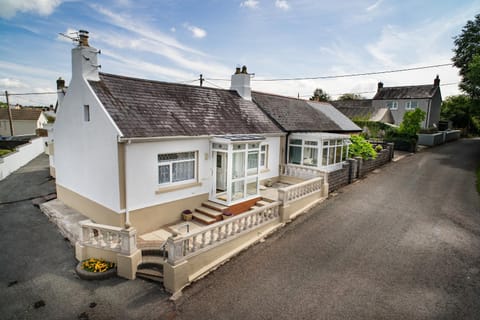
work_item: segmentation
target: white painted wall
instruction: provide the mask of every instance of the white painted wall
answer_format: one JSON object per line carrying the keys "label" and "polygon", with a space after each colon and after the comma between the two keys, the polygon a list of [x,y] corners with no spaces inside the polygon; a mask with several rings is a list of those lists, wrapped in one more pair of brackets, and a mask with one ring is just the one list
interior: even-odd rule
{"label": "white painted wall", "polygon": [[[129,210],[133,210],[160,204],[207,193],[210,191],[211,181],[211,170],[212,164],[209,139],[195,139],[155,142],[135,143],[126,145],[127,159],[127,201]],[[191,152],[196,151],[198,155],[198,169],[197,173],[200,186],[157,194],[156,191],[159,190],[158,179],[158,159],[156,155],[166,153]]]}
{"label": "white painted wall", "polygon": [[[35,131],[37,127],[37,121],[35,120],[14,120],[12,122],[14,130],[14,135],[35,135]],[[7,120],[0,120],[0,135],[5,136],[10,136],[10,128],[9,121]]]}
{"label": "white painted wall", "polygon": [[[212,186],[212,170],[213,164],[210,146],[210,139],[206,138],[202,139],[193,139],[169,141],[137,143],[126,144],[127,160],[127,199],[129,210],[134,210],[190,197],[202,194],[209,193]],[[157,155],[164,153],[192,152],[193,151],[197,152],[198,156],[198,181],[202,185],[179,190],[157,194],[156,191],[160,189],[158,182],[158,166]],[[262,142],[269,144],[268,167],[268,171],[261,173],[260,180],[279,176],[280,137],[269,137]]]}
{"label": "white painted wall", "polygon": [[[57,184],[69,189],[114,211],[120,212],[120,203],[117,137],[120,133],[93,92],[91,88],[82,76],[81,70],[75,70],[74,63],[73,77],[61,107],[58,111],[54,126],[55,138],[55,158],[56,180]],[[84,105],[90,105],[90,122],[84,121]],[[74,48],[73,52],[78,54],[78,48]]]}
{"label": "white painted wall", "polygon": [[33,138],[29,143],[17,147],[16,151],[4,156],[5,157],[0,157],[0,181],[6,177],[35,158],[39,155],[44,152],[45,144],[45,138],[41,137]]}
{"label": "white painted wall", "polygon": [[266,140],[262,141],[262,144],[268,144],[269,153],[268,156],[268,167],[267,165],[268,171],[260,172],[259,179],[262,180],[280,176],[279,175],[279,164],[282,163],[282,159],[280,159],[281,154],[280,153],[281,148],[280,137],[267,137]]}

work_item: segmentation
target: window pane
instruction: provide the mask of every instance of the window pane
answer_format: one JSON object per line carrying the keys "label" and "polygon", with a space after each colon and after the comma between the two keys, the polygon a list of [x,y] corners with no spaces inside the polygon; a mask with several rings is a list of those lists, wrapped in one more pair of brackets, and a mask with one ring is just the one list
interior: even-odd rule
{"label": "window pane", "polygon": [[301,164],[301,152],[302,148],[298,146],[289,146],[289,163],[296,164]]}
{"label": "window pane", "polygon": [[300,139],[290,139],[289,142],[289,144],[302,145],[302,140]]}
{"label": "window pane", "polygon": [[328,149],[330,148],[323,148],[322,159],[322,166],[327,166],[328,164]]}
{"label": "window pane", "polygon": [[261,167],[265,167],[266,163],[265,165],[266,159],[266,155],[265,153],[261,153],[260,158],[260,165]]}
{"label": "window pane", "polygon": [[249,144],[248,145],[248,149],[257,149],[259,148],[259,144],[257,143],[251,143]]}
{"label": "window pane", "polygon": [[336,148],[336,152],[335,163],[339,163],[343,160],[341,158],[342,156],[342,148],[341,146],[337,146]]}
{"label": "window pane", "polygon": [[232,194],[232,200],[238,200],[244,198],[245,198],[244,193],[244,189],[245,181],[243,180],[239,181],[237,181],[232,183],[232,191],[231,196]]}
{"label": "window pane", "polygon": [[234,144],[233,146],[233,150],[242,150],[246,149],[246,145],[244,144]]}
{"label": "window pane", "polygon": [[318,145],[318,142],[316,141],[307,141],[306,139],[305,144],[306,145],[314,145],[314,146]]}
{"label": "window pane", "polygon": [[244,177],[245,175],[245,153],[243,152],[235,152],[232,159],[233,161],[233,173],[232,175],[234,179],[237,178]]}
{"label": "window pane", "polygon": [[191,180],[195,178],[195,161],[185,161],[183,162],[173,163],[172,166],[172,182],[176,182],[188,180]]}
{"label": "window pane", "polygon": [[158,167],[159,171],[159,184],[168,183],[170,182],[170,165],[161,165]]}
{"label": "window pane", "polygon": [[329,162],[328,160],[329,165],[334,164],[335,162],[335,149],[334,147],[330,147],[329,150]]}
{"label": "window pane", "polygon": [[249,152],[248,155],[248,169],[254,169],[258,167],[258,152],[254,151],[255,152]]}
{"label": "window pane", "polygon": [[247,195],[249,196],[258,194],[257,193],[257,191],[258,179],[254,179],[256,180],[247,183]]}
{"label": "window pane", "polygon": [[306,165],[313,166],[317,166],[318,160],[318,150],[317,148],[305,147],[304,150],[304,155],[303,164]]}
{"label": "window pane", "polygon": [[264,151],[266,151],[266,147],[268,147],[266,145],[262,145],[261,148],[262,153]]}

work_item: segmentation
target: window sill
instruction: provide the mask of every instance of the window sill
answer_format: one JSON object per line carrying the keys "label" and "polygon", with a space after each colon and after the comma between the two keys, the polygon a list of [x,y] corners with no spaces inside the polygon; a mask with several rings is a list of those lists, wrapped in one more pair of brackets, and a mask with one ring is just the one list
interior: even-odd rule
{"label": "window sill", "polygon": [[182,184],[178,185],[162,187],[158,188],[155,192],[155,194],[161,194],[180,190],[195,187],[200,186],[203,184],[200,182],[192,182],[190,183]]}

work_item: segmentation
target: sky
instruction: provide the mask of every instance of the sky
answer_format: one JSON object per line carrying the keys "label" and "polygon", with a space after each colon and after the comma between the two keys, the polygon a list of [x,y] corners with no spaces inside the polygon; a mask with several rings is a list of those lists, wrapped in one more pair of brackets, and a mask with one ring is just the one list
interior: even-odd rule
{"label": "sky", "polygon": [[[246,65],[252,74],[252,90],[308,99],[316,88],[321,88],[334,98],[344,93],[359,93],[368,98],[374,96],[379,80],[387,86],[430,84],[438,73],[441,80],[442,97],[458,94],[459,71],[450,65],[413,71],[338,78],[278,81],[278,79],[305,78],[394,70],[451,63],[454,36],[460,35],[463,26],[479,12],[480,0],[345,0],[341,1],[305,0],[108,0],[99,1],[80,0],[0,0],[0,91],[9,93],[52,92],[56,90],[56,79],[62,77],[68,83],[71,77],[71,49],[75,44],[61,33],[71,37],[80,29],[89,31],[91,46],[101,50],[99,58],[102,72],[155,80],[199,85],[198,77],[201,73],[206,80],[204,85],[229,89],[230,78],[236,67]],[[57,96],[49,94],[10,96],[10,103],[25,105],[55,104]],[[6,100],[0,95],[0,102]]]}

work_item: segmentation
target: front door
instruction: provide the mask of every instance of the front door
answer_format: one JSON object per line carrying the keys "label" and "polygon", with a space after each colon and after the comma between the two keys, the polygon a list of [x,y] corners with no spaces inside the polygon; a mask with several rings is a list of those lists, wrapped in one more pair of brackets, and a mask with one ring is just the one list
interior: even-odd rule
{"label": "front door", "polygon": [[216,184],[215,189],[216,187],[217,192],[225,192],[227,188],[227,153],[223,152],[216,152]]}

